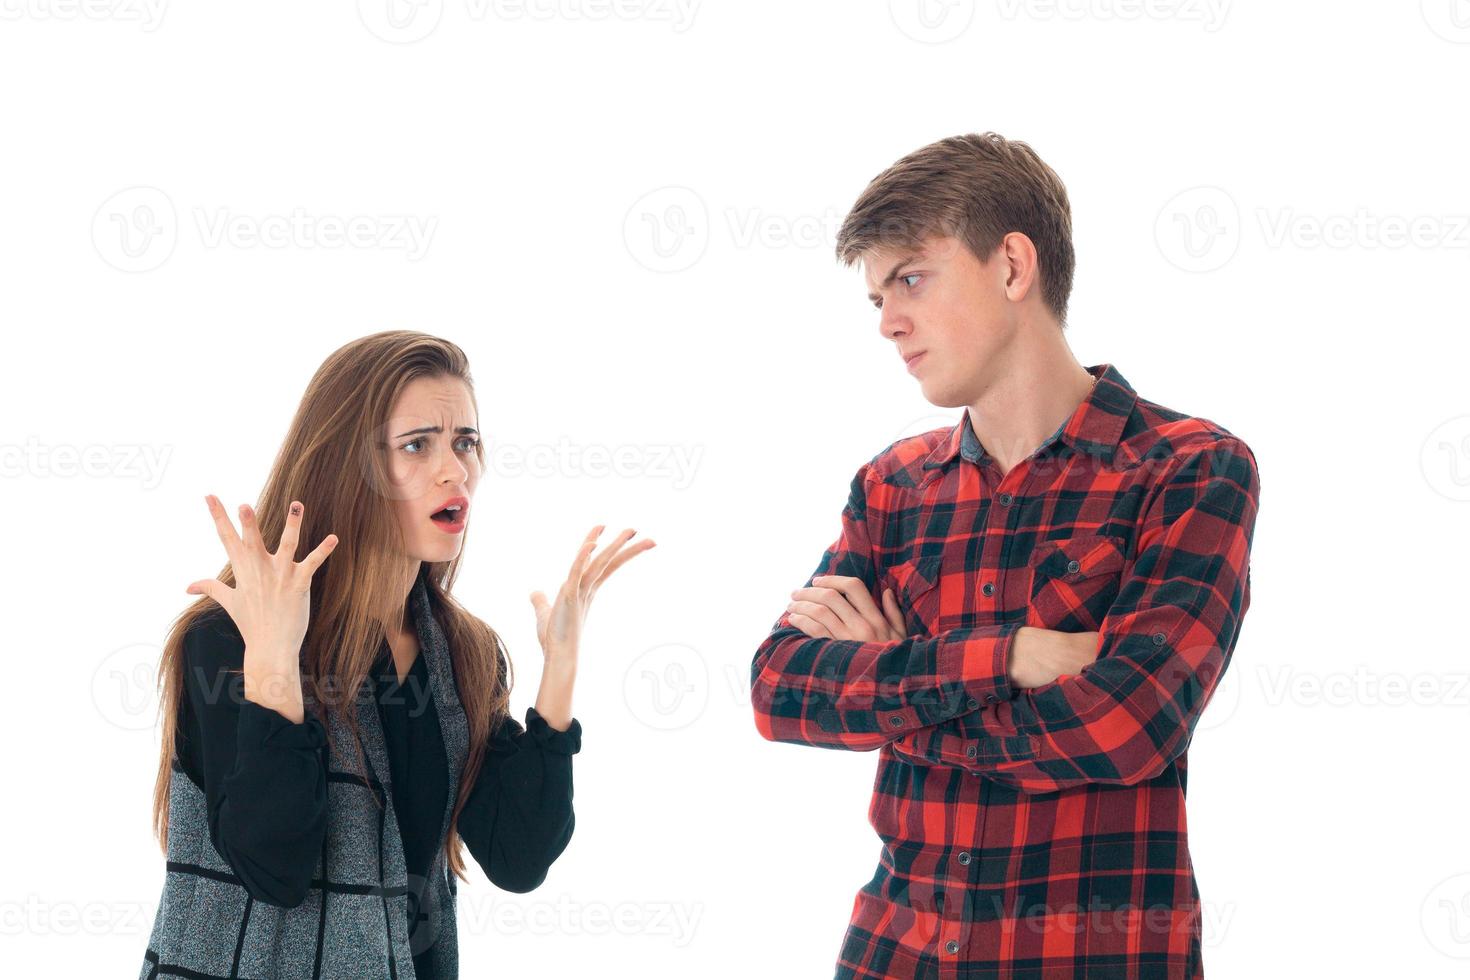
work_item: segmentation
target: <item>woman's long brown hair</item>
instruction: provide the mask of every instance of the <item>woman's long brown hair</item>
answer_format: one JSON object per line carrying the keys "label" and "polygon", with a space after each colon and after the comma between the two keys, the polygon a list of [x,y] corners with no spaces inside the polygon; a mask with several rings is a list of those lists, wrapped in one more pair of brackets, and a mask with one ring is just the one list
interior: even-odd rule
{"label": "woman's long brown hair", "polygon": [[[407,385],[418,378],[459,377],[466,385],[478,413],[467,358],[456,344],[422,333],[396,329],[352,341],[329,356],[309,383],[255,508],[262,538],[268,548],[277,547],[291,500],[302,501],[304,512],[295,559],[299,561],[331,532],[340,542],[312,579],[310,617],[302,655],[302,679],[310,710],[324,723],[332,705],[351,707],[368,677],[385,636],[381,615],[404,604],[402,573],[405,547],[393,503],[384,434],[397,399]],[[464,550],[452,561],[425,564],[429,597],[450,648],[456,687],[469,724],[469,752],[457,792],[445,848],[450,871],[467,882],[456,823],[481,764],[489,735],[507,713],[513,674],[500,636],[459,604],[450,594]],[[181,612],[171,624],[158,669],[162,737],[153,808],[154,833],[166,854],[171,767],[174,760],[185,667],[183,636],[198,618],[223,609],[205,595]],[[355,710],[343,711],[361,767],[363,752]],[[216,578],[232,588],[236,582],[228,561]],[[484,447],[478,439],[476,449],[483,467]]]}

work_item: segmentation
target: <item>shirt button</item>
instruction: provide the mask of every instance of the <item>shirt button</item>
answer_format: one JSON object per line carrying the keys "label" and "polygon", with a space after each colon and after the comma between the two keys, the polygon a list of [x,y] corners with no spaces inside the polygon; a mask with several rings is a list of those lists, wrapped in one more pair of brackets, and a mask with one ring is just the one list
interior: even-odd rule
{"label": "shirt button", "polygon": [[982,591],[985,596],[991,596],[994,591],[994,584],[991,582],[985,582],[982,588]]}
{"label": "shirt button", "polygon": [[998,495],[998,499],[1001,504],[1007,506],[1011,504],[1013,500],[1012,494],[1004,492]]}
{"label": "shirt button", "polygon": [[1161,645],[1165,643],[1167,638],[1165,633],[1161,632],[1155,632],[1152,637],[1153,643],[1156,645]]}
{"label": "shirt button", "polygon": [[977,749],[975,745],[971,744],[966,746],[965,754],[967,758],[972,759],[976,758],[977,753]]}
{"label": "shirt button", "polygon": [[1080,569],[1080,565],[1079,561],[1074,559],[1068,562],[1067,569],[1068,573],[1075,573]]}
{"label": "shirt button", "polygon": [[969,865],[971,858],[969,852],[962,851],[957,854],[957,861],[962,865]]}
{"label": "shirt button", "polygon": [[955,940],[951,940],[945,943],[946,953],[955,954],[959,951],[959,943]]}
{"label": "shirt button", "polygon": [[971,710],[975,710],[979,707],[979,703],[976,699],[970,698],[967,702],[967,709]]}
{"label": "shirt button", "polygon": [[894,715],[890,717],[890,724],[896,727],[901,726],[904,720],[902,716],[898,715]]}

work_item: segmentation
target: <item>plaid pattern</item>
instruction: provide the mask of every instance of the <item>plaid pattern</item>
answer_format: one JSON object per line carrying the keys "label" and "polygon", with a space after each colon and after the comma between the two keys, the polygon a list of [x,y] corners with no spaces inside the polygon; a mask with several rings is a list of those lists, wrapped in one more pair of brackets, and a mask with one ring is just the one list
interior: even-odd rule
{"label": "plaid pattern", "polygon": [[[457,976],[456,883],[440,850],[421,901],[428,920],[410,933],[410,890],[399,827],[391,803],[391,769],[370,682],[359,689],[355,704],[369,772],[359,770],[340,712],[327,712],[334,746],[327,770],[328,828],[305,901],[289,908],[256,901],[211,842],[205,793],[188,777],[175,757],[172,774],[165,885],[140,972],[140,980],[162,977],[345,980],[413,978],[412,955],[434,941],[434,966],[439,977]],[[431,601],[421,574],[409,596],[449,763],[449,786],[457,786],[468,751],[468,724],[456,691],[448,642],[430,610]],[[442,834],[447,836],[453,797],[446,804]]]}
{"label": "plaid pattern", "polygon": [[[1098,380],[1082,404],[1034,454],[1003,474],[976,439],[967,413],[956,426],[897,441],[857,470],[839,534],[814,573],[860,577],[876,597],[894,587],[911,635],[902,641],[865,643],[808,637],[781,615],[751,664],[755,724],[766,739],[834,749],[880,750],[869,819],[883,844],[876,873],[858,890],[837,962],[837,978],[1202,977],[1199,895],[1187,845],[1185,811],[1186,750],[1196,723],[1229,660],[1249,601],[1249,552],[1260,491],[1254,455],[1244,442],[1217,424],[1142,399],[1110,363],[1087,368]],[[1100,634],[1098,659],[1080,672],[1030,690],[1012,688],[1005,673],[1011,645],[1020,626]]]}

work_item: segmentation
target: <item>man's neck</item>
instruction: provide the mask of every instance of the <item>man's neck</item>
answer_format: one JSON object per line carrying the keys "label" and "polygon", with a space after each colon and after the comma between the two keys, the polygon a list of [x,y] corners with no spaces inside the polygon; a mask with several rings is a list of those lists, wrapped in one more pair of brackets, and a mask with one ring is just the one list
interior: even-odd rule
{"label": "man's neck", "polygon": [[1071,416],[1090,392],[1095,379],[1058,338],[1056,343],[1038,351],[1020,352],[1000,368],[969,409],[971,424],[981,444],[1003,474],[1030,455]]}

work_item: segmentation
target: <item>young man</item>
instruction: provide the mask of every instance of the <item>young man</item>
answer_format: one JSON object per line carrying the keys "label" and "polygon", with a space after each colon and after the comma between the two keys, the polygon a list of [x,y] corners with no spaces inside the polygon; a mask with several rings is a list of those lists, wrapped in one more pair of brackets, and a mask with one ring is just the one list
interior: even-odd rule
{"label": "young man", "polygon": [[884,843],[876,873],[857,893],[837,964],[837,978],[1201,977],[1200,904],[1185,833],[1186,747],[1233,650],[1249,600],[1249,552],[1260,493],[1255,458],[1245,443],[1220,425],[1149,402],[1108,362],[1083,368],[1062,335],[1074,264],[1069,203],[1063,183],[1029,146],[988,133],[943,139],[902,159],[871,181],[842,225],[836,251],[846,265],[860,261],[882,331],[933,405],[965,408],[958,425],[899,440],[858,468],[837,538],[757,651],[751,668],[755,723],[764,738],[834,749],[880,750],[870,820]]}

